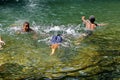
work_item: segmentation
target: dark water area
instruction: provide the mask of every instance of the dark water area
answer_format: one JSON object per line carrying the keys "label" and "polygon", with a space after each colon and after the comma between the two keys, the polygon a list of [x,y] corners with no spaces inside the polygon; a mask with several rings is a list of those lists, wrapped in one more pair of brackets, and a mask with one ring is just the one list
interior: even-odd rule
{"label": "dark water area", "polygon": [[[0,51],[0,80],[119,80],[120,78],[120,16],[120,0],[0,0],[0,35],[6,44]],[[81,19],[82,16],[86,16],[87,19],[90,15],[94,15],[96,18],[96,23],[105,23],[108,25],[97,27],[92,36],[84,39],[79,38],[84,31],[84,26]],[[53,56],[50,56],[50,51],[51,53],[49,38],[53,35],[58,33],[62,33],[64,36],[64,41],[60,47]],[[17,34],[17,31],[21,29],[25,21],[30,22],[30,27],[36,31],[38,35],[38,39],[33,39],[32,33],[27,33]]]}

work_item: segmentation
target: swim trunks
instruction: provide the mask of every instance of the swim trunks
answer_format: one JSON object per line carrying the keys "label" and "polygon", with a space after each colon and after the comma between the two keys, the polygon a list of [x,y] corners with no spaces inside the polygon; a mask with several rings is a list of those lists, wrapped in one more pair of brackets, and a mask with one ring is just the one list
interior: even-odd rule
{"label": "swim trunks", "polygon": [[59,47],[59,44],[55,43],[57,44],[52,44],[51,47],[53,49],[55,49]]}
{"label": "swim trunks", "polygon": [[93,31],[91,30],[86,30],[85,33],[87,36],[91,36],[93,33]]}

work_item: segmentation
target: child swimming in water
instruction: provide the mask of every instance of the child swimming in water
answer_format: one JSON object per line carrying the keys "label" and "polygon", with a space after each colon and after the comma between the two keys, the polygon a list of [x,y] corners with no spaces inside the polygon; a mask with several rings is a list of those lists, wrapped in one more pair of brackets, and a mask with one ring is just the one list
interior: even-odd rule
{"label": "child swimming in water", "polygon": [[37,34],[34,30],[30,28],[30,26],[29,22],[24,22],[22,30],[17,32],[17,34],[20,34],[22,32],[29,32],[33,33],[33,39],[37,39]]}
{"label": "child swimming in water", "polygon": [[92,15],[88,18],[90,19],[85,19],[85,16],[81,16],[83,17],[81,18],[83,22],[83,23],[85,26],[85,32],[81,35],[79,40],[74,43],[78,45],[80,44],[80,43],[84,38],[92,35],[97,26],[102,26],[107,25],[102,23],[103,24],[96,24],[95,21],[95,17],[96,16]]}
{"label": "child swimming in water", "polygon": [[25,32],[34,32],[34,30],[30,28],[29,23],[30,22],[26,22],[23,24],[23,28],[22,31]]}
{"label": "child swimming in water", "polygon": [[92,15],[88,18],[90,19],[85,19],[85,16],[82,16],[82,20],[85,25],[85,32],[84,36],[88,36],[92,35],[94,30],[95,30],[97,26],[103,26],[107,24],[96,24],[95,21],[95,17],[96,16]]}
{"label": "child swimming in water", "polygon": [[62,42],[62,38],[60,34],[57,34],[57,36],[53,36],[51,40],[51,47],[52,51],[50,55],[53,55],[58,47],[59,47],[61,42]]}

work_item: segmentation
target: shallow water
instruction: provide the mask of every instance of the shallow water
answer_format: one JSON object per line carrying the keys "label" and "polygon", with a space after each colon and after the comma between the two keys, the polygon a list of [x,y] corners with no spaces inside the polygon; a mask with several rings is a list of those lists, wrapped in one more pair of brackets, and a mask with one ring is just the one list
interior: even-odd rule
{"label": "shallow water", "polygon": [[[65,73],[70,70],[75,70],[79,68],[82,68],[88,65],[88,70],[83,71],[79,71],[78,73],[83,76],[85,75],[89,76],[88,72],[92,75],[96,74],[100,72],[99,69],[101,70],[101,67],[98,68],[97,62],[101,61],[103,59],[104,61],[104,57],[99,58],[98,55],[96,58],[96,55],[101,54],[106,58],[106,56],[109,57],[105,60],[109,61],[113,60],[114,56],[112,58],[108,56],[108,52],[112,54],[110,50],[114,50],[115,54],[118,50],[118,55],[120,49],[119,45],[120,35],[119,37],[120,28],[119,30],[120,22],[119,24],[120,18],[120,1],[118,0],[106,0],[108,1],[102,0],[68,0],[20,0],[15,0],[11,1],[9,0],[7,1],[1,1],[0,4],[0,34],[5,42],[6,44],[0,52],[0,65],[7,63],[12,63],[8,65],[10,65],[16,63],[16,65],[24,67],[22,70],[22,73],[27,72],[24,74],[22,74],[22,77],[27,77],[36,74],[35,76],[39,75],[39,71],[41,72],[40,75],[41,74],[45,73],[45,77],[51,77],[51,73],[58,72],[57,76],[63,76],[65,70]],[[84,30],[84,27],[81,20],[81,16],[83,16],[84,15],[85,15],[87,19],[90,15],[95,15],[96,17],[96,22],[99,23],[106,23],[109,25],[102,27],[98,27],[95,32],[95,34],[91,37],[82,41],[78,38]],[[49,56],[51,51],[49,45],[50,47],[50,43],[49,41],[52,35],[54,35],[58,33],[62,33],[64,40],[60,48],[57,50],[55,55],[51,56]],[[20,34],[15,33],[21,29],[23,24],[26,21],[30,22],[31,28],[35,30],[38,34],[38,38],[37,39],[33,39],[33,34],[24,33]],[[112,66],[108,67],[112,62],[110,63],[106,63],[108,64],[107,68],[112,71]],[[75,45],[76,40],[81,42],[81,44],[77,45]],[[96,60],[94,66],[91,61],[95,62],[94,61],[94,59]],[[89,68],[89,65],[93,65],[93,67]],[[95,72],[92,70],[93,69],[98,70]],[[114,57],[118,60],[119,63],[119,58]],[[57,75],[52,75],[53,78]],[[33,70],[33,73],[31,73],[31,70]],[[70,74],[66,74],[67,77]],[[18,77],[21,75],[20,72]],[[107,69],[102,69],[103,71]],[[60,71],[61,74],[59,74]],[[103,66],[102,62],[101,63]],[[72,77],[71,80],[73,79]]]}

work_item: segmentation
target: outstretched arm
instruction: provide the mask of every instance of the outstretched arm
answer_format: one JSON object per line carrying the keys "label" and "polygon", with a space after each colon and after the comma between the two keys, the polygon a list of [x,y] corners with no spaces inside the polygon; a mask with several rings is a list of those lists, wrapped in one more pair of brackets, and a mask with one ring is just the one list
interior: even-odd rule
{"label": "outstretched arm", "polygon": [[105,26],[109,24],[107,23],[99,23],[101,24],[97,24],[97,26]]}
{"label": "outstretched arm", "polygon": [[85,16],[82,16],[82,20],[85,24],[86,22]]}

